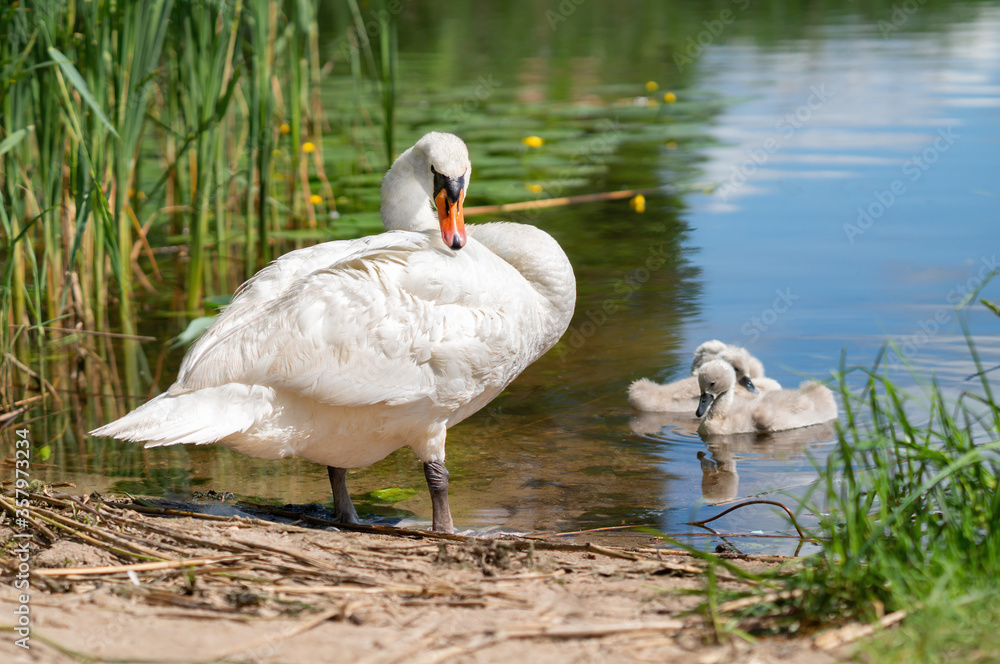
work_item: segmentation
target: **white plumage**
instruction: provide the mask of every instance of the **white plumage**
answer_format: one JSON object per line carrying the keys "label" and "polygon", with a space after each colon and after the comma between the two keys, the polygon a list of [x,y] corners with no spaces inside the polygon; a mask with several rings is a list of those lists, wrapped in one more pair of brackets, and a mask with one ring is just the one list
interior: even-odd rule
{"label": "white plumage", "polygon": [[462,208],[471,173],[466,145],[450,134],[429,133],[397,159],[382,185],[382,214],[387,233],[354,240],[327,243],[287,253],[249,280],[184,358],[177,380],[167,391],[120,419],[96,430],[92,434],[148,442],[146,446],[217,443],[252,456],[278,458],[293,455],[329,466],[338,516],[347,522],[357,520],[343,481],[343,469],[372,464],[400,447],[409,446],[423,462],[434,502],[434,529],[452,530],[444,465],[446,429],[482,408],[530,364],[556,343],[568,326],[575,304],[575,281],[569,261],[557,243],[542,230],[521,224],[492,223],[465,229]]}

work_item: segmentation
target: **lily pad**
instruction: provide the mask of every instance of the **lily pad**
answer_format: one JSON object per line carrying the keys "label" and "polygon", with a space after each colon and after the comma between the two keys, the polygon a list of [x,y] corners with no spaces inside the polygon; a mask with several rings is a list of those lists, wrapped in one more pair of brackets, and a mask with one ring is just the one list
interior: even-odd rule
{"label": "lily pad", "polygon": [[381,502],[396,503],[407,499],[417,494],[419,490],[411,488],[390,487],[388,488],[371,491],[368,495],[372,498]]}

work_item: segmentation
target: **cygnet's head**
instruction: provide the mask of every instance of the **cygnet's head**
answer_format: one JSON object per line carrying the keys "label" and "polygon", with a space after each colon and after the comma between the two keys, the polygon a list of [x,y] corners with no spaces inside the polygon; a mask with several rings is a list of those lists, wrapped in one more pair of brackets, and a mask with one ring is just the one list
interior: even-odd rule
{"label": "cygnet's head", "polygon": [[707,363],[700,368],[697,374],[701,395],[696,413],[697,418],[703,416],[708,410],[712,403],[722,395],[732,390],[736,384],[735,370],[731,364],[725,360],[717,359]]}
{"label": "cygnet's head", "polygon": [[750,392],[754,394],[758,394],[758,390],[753,383],[751,377],[753,375],[753,362],[756,360],[744,348],[736,347],[730,347],[718,355],[718,359],[729,363],[734,368],[737,383],[745,388]]}
{"label": "cygnet's head", "polygon": [[706,363],[716,358],[721,353],[731,347],[721,341],[713,339],[702,343],[694,350],[691,373],[694,374]]}

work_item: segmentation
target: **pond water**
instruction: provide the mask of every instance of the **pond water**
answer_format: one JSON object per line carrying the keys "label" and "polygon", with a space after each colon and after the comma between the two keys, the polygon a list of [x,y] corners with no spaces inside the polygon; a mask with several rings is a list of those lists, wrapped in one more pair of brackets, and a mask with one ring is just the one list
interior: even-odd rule
{"label": "pond water", "polygon": [[[848,363],[870,364],[887,338],[897,342],[905,357],[956,395],[973,385],[965,379],[974,371],[953,305],[997,266],[1000,231],[1000,3],[923,4],[910,15],[885,5],[861,16],[830,8],[804,16],[784,3],[696,3],[663,9],[659,3],[639,3],[613,15],[589,2],[568,14],[544,15],[534,3],[467,3],[400,15],[400,148],[431,127],[455,130],[471,144],[474,169],[468,206],[530,198],[533,183],[542,196],[624,189],[646,189],[646,210],[639,214],[624,200],[574,205],[503,216],[536,224],[556,236],[574,262],[579,286],[577,312],[566,339],[485,409],[449,432],[452,509],[458,529],[563,532],[624,525],[649,525],[703,547],[721,542],[682,523],[722,512],[722,504],[760,495],[794,506],[832,446],[831,428],[769,439],[703,440],[689,428],[629,410],[625,390],[634,379],[674,380],[688,372],[693,347],[712,338],[747,346],[786,387],[808,377],[828,379],[846,353]],[[123,491],[183,498],[210,489],[284,503],[329,503],[326,470],[299,460],[263,462],[213,447],[153,450],[105,441],[59,451],[42,479],[74,481],[79,490]],[[431,507],[418,461],[406,449],[371,467],[350,472],[348,482],[360,511],[428,526]],[[794,532],[772,507],[758,506],[735,512],[713,524],[720,532],[785,536]],[[969,324],[987,366],[1000,355],[998,321],[980,307],[969,311]],[[793,537],[729,538],[745,552],[794,553],[799,545]],[[418,488],[416,495],[391,507],[365,495],[386,487]],[[520,145],[524,135],[541,135],[546,144],[532,151]],[[163,372],[171,377],[181,354],[175,352]],[[614,541],[634,541],[636,534],[605,534]],[[996,282],[984,294],[998,300]]]}

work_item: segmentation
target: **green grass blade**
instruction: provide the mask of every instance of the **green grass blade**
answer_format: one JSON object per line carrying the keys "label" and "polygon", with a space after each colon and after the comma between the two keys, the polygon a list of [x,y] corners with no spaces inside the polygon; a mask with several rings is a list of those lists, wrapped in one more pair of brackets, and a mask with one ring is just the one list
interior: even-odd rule
{"label": "green grass blade", "polygon": [[71,61],[61,52],[51,45],[47,50],[53,61],[57,64],[69,83],[73,86],[90,109],[112,135],[120,139],[120,136],[94,97],[85,81]]}
{"label": "green grass blade", "polygon": [[11,133],[0,142],[0,156],[2,156],[11,150],[27,136],[34,127],[33,125]]}

